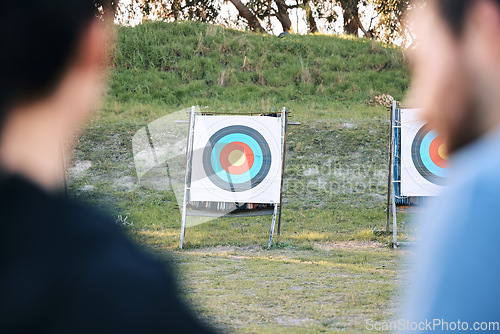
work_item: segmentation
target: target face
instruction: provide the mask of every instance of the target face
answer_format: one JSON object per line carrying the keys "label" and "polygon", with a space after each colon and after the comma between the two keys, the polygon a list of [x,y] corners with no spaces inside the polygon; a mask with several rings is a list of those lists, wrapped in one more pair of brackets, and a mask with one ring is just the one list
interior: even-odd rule
{"label": "target face", "polygon": [[191,191],[190,201],[199,201],[265,203],[274,203],[278,201],[281,183],[281,122],[280,118],[240,116],[196,116],[195,123]]}
{"label": "target face", "polygon": [[435,184],[442,185],[444,184],[446,175],[447,155],[445,146],[436,131],[428,128],[427,126],[423,126],[417,133],[412,144],[412,161],[420,175],[428,181]]}
{"label": "target face", "polygon": [[211,136],[203,154],[203,165],[206,174],[215,185],[227,191],[235,192],[239,192],[252,189],[261,183],[267,176],[271,167],[272,157],[270,149],[263,136],[257,131],[247,126],[237,125],[233,125],[221,129]]}
{"label": "target face", "polygon": [[441,138],[436,131],[430,128],[419,119],[420,110],[416,109],[401,109],[401,194],[404,196],[438,196],[446,182],[447,174],[447,157],[446,148]]}

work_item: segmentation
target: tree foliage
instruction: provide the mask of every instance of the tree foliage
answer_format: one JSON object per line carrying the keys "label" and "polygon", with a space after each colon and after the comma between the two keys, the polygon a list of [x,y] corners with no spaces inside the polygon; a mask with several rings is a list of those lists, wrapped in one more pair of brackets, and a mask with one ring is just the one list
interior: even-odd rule
{"label": "tree foliage", "polygon": [[[205,22],[212,22],[218,17],[220,10],[220,5],[218,1],[208,0],[173,0],[169,1],[157,0],[133,0],[126,6],[121,8],[121,15],[127,15],[132,18],[139,14],[143,17],[143,20],[155,19],[166,20],[191,20]],[[108,0],[100,0],[104,2]]]}
{"label": "tree foliage", "polygon": [[105,18],[110,19],[114,19],[117,9],[119,1],[120,0],[94,0],[95,5],[101,15]]}
{"label": "tree foliage", "polygon": [[379,28],[380,33],[379,38],[383,39],[383,41],[391,42],[395,35],[403,39],[407,42],[406,39],[411,38],[406,18],[407,11],[411,9],[411,0],[372,0],[373,3],[378,14],[380,15]]}
{"label": "tree foliage", "polygon": [[[407,39],[411,39],[405,19],[407,10],[411,7],[410,0],[271,0],[202,0],[198,1],[190,0],[132,0],[128,6],[118,6],[121,15],[127,14],[131,16],[139,14],[146,20],[150,19],[171,20],[193,20],[205,22],[219,22],[218,19],[221,15],[221,8],[224,3],[234,7],[238,13],[238,17],[235,21],[253,31],[264,33],[272,31],[274,22],[279,22],[283,32],[288,33],[292,32],[291,10],[296,9],[302,10],[309,33],[316,33],[322,28],[330,29],[342,22],[343,33],[353,35],[379,39],[387,42],[402,41],[407,45]],[[116,12],[118,0],[95,0],[101,4],[104,12]],[[368,14],[363,10],[369,6],[375,10]],[[365,17],[370,14],[374,17]]]}

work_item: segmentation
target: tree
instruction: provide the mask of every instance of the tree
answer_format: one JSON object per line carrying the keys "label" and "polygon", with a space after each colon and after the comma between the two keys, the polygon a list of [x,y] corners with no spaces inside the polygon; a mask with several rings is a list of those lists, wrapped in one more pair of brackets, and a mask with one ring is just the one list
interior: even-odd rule
{"label": "tree", "polygon": [[406,20],[407,12],[412,9],[411,0],[371,0],[377,12],[380,16],[379,25],[379,29],[382,40],[383,39],[387,42],[393,42],[395,37],[403,39],[403,45],[408,44],[408,39],[412,37]]}
{"label": "tree", "polygon": [[344,27],[344,33],[352,35],[357,35],[359,27],[358,23],[356,19],[359,15],[358,4],[359,0],[338,0],[342,8],[343,13]]}
{"label": "tree", "polygon": [[[364,37],[381,39],[386,42],[397,42],[407,46],[411,37],[410,30],[405,19],[407,11],[411,8],[411,0],[245,0],[131,0],[131,4],[118,6],[120,0],[95,0],[103,16],[114,18],[117,9],[121,13],[118,17],[123,22],[127,21],[122,18],[128,15],[129,22],[140,17],[170,21],[183,20],[193,20],[223,24],[246,24],[251,31],[263,33],[272,29],[274,17],[279,22],[284,32],[292,32],[292,22],[290,18],[290,9],[302,9],[305,14],[303,18],[308,27],[308,32],[315,33],[321,28],[327,31],[335,26],[343,18],[343,33],[358,36],[361,31]],[[238,18],[224,18],[222,22],[220,12],[222,2],[230,3],[238,10]],[[369,4],[375,11],[368,27],[363,26],[362,21],[365,22],[367,12],[362,9]],[[342,12],[340,19],[337,14],[340,7]],[[376,24],[372,28],[372,23]]]}
{"label": "tree", "polygon": [[310,5],[310,1],[309,0],[305,0],[303,4],[303,8],[305,11],[307,20],[308,28],[308,32],[311,33],[315,33],[319,31],[318,27],[317,26],[316,20],[314,16],[313,11]]}
{"label": "tree", "polygon": [[240,17],[244,18],[247,22],[252,31],[261,32],[266,32],[266,31],[262,26],[259,21],[259,20],[252,10],[247,6],[244,4],[239,0],[230,0],[231,3],[235,6],[238,11]]}
{"label": "tree", "polygon": [[246,20],[252,31],[265,32],[265,29],[260,25],[260,21],[268,20],[268,28],[271,29],[271,17],[276,17],[280,23],[283,29],[283,31],[288,33],[292,31],[292,24],[290,19],[288,10],[298,5],[288,5],[285,0],[251,0],[244,4],[239,0],[229,0],[238,10],[240,16]]}
{"label": "tree", "polygon": [[291,25],[291,21],[288,13],[289,5],[288,7],[285,1],[286,0],[276,0],[275,2],[277,6],[277,11],[276,9],[275,15],[281,24],[284,32],[288,33],[292,31]]}
{"label": "tree", "polygon": [[359,6],[361,2],[360,0],[338,0],[341,6],[343,11],[344,27],[344,33],[357,36],[360,29],[362,31],[365,37],[369,38],[373,38],[373,34],[369,31],[364,28],[361,22],[359,14]]}
{"label": "tree", "polygon": [[[217,1],[211,0],[202,0],[198,1],[194,0],[174,0],[170,1],[158,0],[132,0],[127,7],[121,7],[122,15],[127,15],[128,13],[129,20],[136,17],[140,14],[147,19],[151,17],[162,20],[194,20],[204,22],[214,22],[219,15],[220,7]],[[109,0],[97,0],[105,2]]]}
{"label": "tree", "polygon": [[104,19],[107,20],[113,21],[117,12],[117,11],[119,0],[95,0],[95,4]]}

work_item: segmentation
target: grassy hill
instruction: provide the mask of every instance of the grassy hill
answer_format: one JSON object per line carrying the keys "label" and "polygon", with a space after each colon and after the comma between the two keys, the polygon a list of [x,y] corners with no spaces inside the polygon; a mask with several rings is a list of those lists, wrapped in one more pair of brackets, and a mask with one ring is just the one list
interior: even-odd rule
{"label": "grassy hill", "polygon": [[[386,320],[394,314],[398,305],[391,299],[396,290],[393,281],[401,281],[398,263],[401,254],[384,247],[390,239],[374,232],[385,228],[385,200],[389,128],[387,108],[369,103],[378,94],[389,94],[398,100],[402,99],[410,82],[401,50],[367,40],[330,36],[290,36],[282,39],[272,36],[241,32],[205,24],[185,23],[149,23],[133,27],[119,27],[116,54],[110,76],[110,87],[101,111],[93,117],[86,132],[79,141],[70,171],[71,195],[98,207],[111,207],[118,222],[138,241],[163,257],[165,249],[173,250],[173,258],[185,278],[184,292],[204,316],[216,322],[221,329],[240,333],[307,333],[330,332],[355,333],[366,332],[365,320]],[[177,251],[181,217],[173,192],[142,187],[137,182],[132,151],[132,136],[152,120],[196,104],[210,111],[272,112],[286,106],[299,126],[290,126],[288,136],[282,233],[271,250],[265,250],[271,217],[219,219],[188,229],[184,251]]]}
{"label": "grassy hill", "polygon": [[[119,28],[118,45],[111,82],[110,101],[106,109],[120,115],[125,114],[136,119],[147,119],[169,111],[193,105],[208,106],[215,110],[268,111],[285,106],[301,120],[360,119],[380,119],[386,116],[382,109],[366,106],[364,102],[380,94],[389,94],[401,101],[408,86],[408,72],[403,61],[402,53],[396,48],[382,46],[369,40],[319,35],[307,36],[293,35],[285,38],[237,31],[193,22],[169,23],[154,22],[134,27]],[[129,114],[133,110],[141,107],[155,113],[146,115]]]}

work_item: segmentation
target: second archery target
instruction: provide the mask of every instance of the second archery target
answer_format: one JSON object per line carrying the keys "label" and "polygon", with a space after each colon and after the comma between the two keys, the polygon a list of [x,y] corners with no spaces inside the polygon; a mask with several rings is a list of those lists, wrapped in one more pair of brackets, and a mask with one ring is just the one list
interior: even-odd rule
{"label": "second archery target", "polygon": [[447,159],[446,148],[437,132],[429,127],[423,122],[419,120],[419,109],[401,109],[401,196],[434,196],[439,195],[446,181],[447,171]]}
{"label": "second archery target", "polygon": [[281,118],[257,116],[196,116],[193,140],[193,153],[190,201],[238,202],[249,203],[279,203],[281,180],[281,166],[282,162],[281,141]]}

